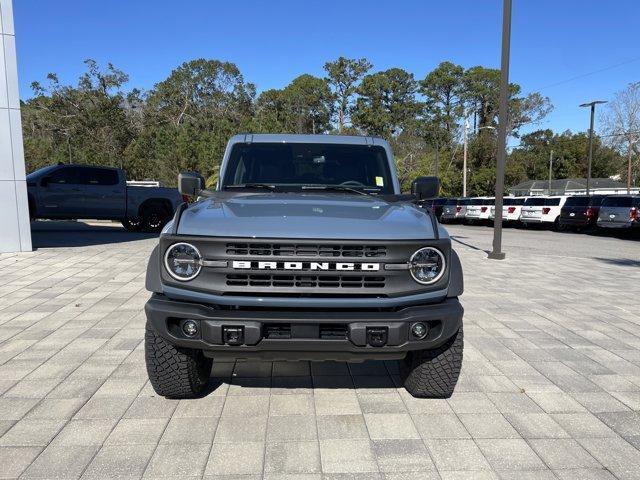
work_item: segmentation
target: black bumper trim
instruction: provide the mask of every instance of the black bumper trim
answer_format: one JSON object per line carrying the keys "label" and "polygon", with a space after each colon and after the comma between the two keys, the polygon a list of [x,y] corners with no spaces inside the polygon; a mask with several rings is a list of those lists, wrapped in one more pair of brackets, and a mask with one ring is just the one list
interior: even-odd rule
{"label": "black bumper trim", "polygon": [[[360,360],[372,358],[402,358],[408,351],[436,348],[456,334],[462,322],[463,309],[457,298],[448,298],[440,303],[408,307],[395,311],[275,310],[237,310],[219,309],[213,306],[171,300],[161,295],[153,295],[145,306],[147,319],[159,334],[177,346],[203,350],[206,355],[214,357],[317,360]],[[271,324],[311,325],[344,324],[348,333],[346,338],[300,338],[272,339],[264,337],[264,326]],[[367,344],[367,327],[385,328],[389,331],[386,346],[376,347]],[[244,344],[239,346],[228,345],[223,342],[224,327],[242,327],[244,334]],[[200,325],[199,334],[194,338],[187,338],[177,326],[184,319],[195,319]],[[427,323],[431,330],[424,340],[418,340],[411,337],[410,326],[417,322]]]}

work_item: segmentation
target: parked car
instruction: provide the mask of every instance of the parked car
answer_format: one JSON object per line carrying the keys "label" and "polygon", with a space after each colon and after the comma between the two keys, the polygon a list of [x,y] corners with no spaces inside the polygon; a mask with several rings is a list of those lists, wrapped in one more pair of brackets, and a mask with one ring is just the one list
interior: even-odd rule
{"label": "parked car", "polygon": [[61,164],[42,168],[27,175],[28,202],[31,219],[107,219],[121,221],[128,230],[159,231],[172,217],[177,206],[187,200],[174,188],[137,187],[127,185],[125,171],[116,168]]}
{"label": "parked car", "polygon": [[435,197],[437,198],[432,198],[421,201],[419,204],[422,208],[426,208],[430,210],[434,214],[436,218],[440,219],[443,212],[443,208],[448,199],[444,197]]}
{"label": "parked car", "polygon": [[469,204],[467,205],[464,220],[465,223],[470,224],[486,222],[489,220],[490,211],[490,207],[495,204],[495,197],[477,197],[469,199]]}
{"label": "parked car", "polygon": [[569,196],[562,207],[559,222],[560,228],[567,228],[575,230],[592,227],[595,227],[598,216],[601,203],[607,197],[603,195],[595,195],[591,196],[581,195]]}
{"label": "parked car", "polygon": [[526,199],[521,209],[521,221],[525,224],[538,224],[552,227],[557,230],[560,228],[559,221],[561,209],[568,197],[566,196],[534,196]]}
{"label": "parked car", "polygon": [[[502,216],[503,222],[519,222],[520,220],[522,207],[527,197],[512,197],[508,196],[503,198],[503,206],[502,210],[503,212]],[[495,218],[495,206],[491,206],[489,219],[492,220]]]}
{"label": "parked car", "polygon": [[597,221],[597,226],[601,228],[616,229],[640,229],[640,195],[612,195],[605,198],[602,202]]}
{"label": "parked car", "polygon": [[465,217],[466,212],[470,199],[468,198],[451,198],[446,201],[443,207],[442,213],[440,217],[441,223],[457,222],[461,222]]}

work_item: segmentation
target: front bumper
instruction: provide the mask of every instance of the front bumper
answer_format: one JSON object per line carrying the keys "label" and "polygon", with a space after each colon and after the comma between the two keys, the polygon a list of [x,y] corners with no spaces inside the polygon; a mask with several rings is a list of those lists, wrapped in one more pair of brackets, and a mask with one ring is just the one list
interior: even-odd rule
{"label": "front bumper", "polygon": [[[401,359],[409,351],[435,348],[443,344],[457,332],[462,323],[463,309],[457,298],[448,298],[439,303],[379,311],[370,310],[272,309],[223,309],[213,305],[207,305],[171,300],[161,295],[154,294],[145,305],[145,311],[149,322],[158,334],[177,346],[203,350],[206,356],[218,358],[255,358],[269,360],[323,360],[360,361],[368,359]],[[189,338],[182,332],[181,325],[187,318],[197,322],[198,332],[195,337]],[[424,339],[418,340],[411,335],[411,326],[420,321],[429,327],[428,333]],[[242,344],[229,344],[225,332],[238,328],[242,333]],[[372,346],[373,332],[384,332],[385,342],[380,346]]]}

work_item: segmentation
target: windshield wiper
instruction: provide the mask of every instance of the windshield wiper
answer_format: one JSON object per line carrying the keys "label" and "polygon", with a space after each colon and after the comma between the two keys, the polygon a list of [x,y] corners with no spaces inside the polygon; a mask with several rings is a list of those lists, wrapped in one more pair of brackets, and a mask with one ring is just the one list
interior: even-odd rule
{"label": "windshield wiper", "polygon": [[244,183],[246,184],[242,184],[226,185],[225,188],[228,189],[233,189],[237,188],[238,189],[242,188],[253,189],[263,189],[272,190],[272,191],[276,189],[276,187],[277,186],[268,184],[262,183]]}
{"label": "windshield wiper", "polygon": [[369,196],[373,195],[373,194],[365,191],[350,187],[342,185],[303,185],[301,190],[312,190],[333,191],[348,192],[355,193],[360,195]]}

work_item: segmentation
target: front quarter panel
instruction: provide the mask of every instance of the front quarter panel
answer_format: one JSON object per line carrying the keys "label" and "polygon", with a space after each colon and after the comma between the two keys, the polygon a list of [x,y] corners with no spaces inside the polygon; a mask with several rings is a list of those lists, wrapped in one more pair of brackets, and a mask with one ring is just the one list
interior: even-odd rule
{"label": "front quarter panel", "polygon": [[450,254],[449,286],[448,289],[447,297],[457,297],[463,294],[464,288],[463,269],[457,252],[452,247]]}
{"label": "front quarter panel", "polygon": [[149,291],[155,293],[162,293],[162,286],[160,268],[159,249],[159,245],[156,245],[152,251],[148,260],[145,283],[145,288]]}

